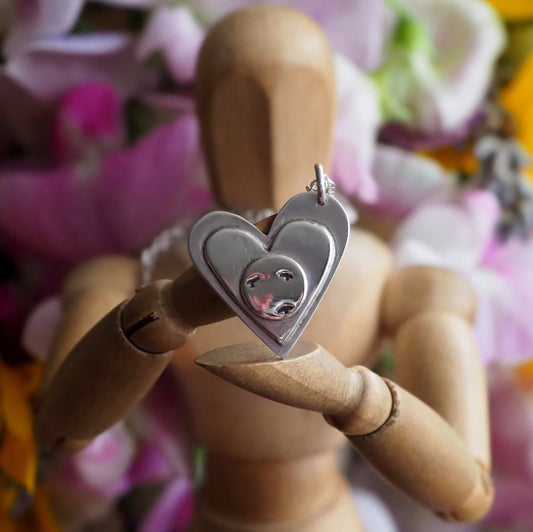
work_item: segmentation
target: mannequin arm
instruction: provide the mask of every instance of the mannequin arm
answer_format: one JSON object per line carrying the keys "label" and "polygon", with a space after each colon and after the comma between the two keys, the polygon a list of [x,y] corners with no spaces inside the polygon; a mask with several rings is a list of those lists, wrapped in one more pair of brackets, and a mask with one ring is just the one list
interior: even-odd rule
{"label": "mannequin arm", "polygon": [[486,405],[483,376],[467,320],[473,315],[473,296],[467,284],[457,274],[436,268],[426,269],[413,268],[399,271],[391,279],[384,293],[384,318],[387,329],[396,336],[400,376],[413,393],[361,366],[348,369],[321,347],[301,341],[282,361],[262,345],[248,344],[217,349],[198,358],[197,362],[213,373],[247,390],[288,405],[324,413],[327,421],[345,434],[357,450],[390,482],[444,519],[452,521],[472,521],[482,518],[492,503],[492,486],[488,472],[489,462]]}
{"label": "mannequin arm", "polygon": [[[76,452],[89,444],[92,439],[118,421],[145,396],[172,358],[172,351],[183,345],[194,332],[196,327],[231,317],[233,313],[199,275],[193,266],[174,281],[166,280],[156,281],[136,291],[140,277],[138,261],[125,257],[113,256],[90,261],[73,272],[66,281],[63,293],[64,315],[55,335],[38,401],[34,432],[39,447],[44,451]],[[269,231],[274,215],[256,224],[261,231]]]}
{"label": "mannequin arm", "polygon": [[126,299],[132,296],[139,283],[140,275],[140,264],[138,260],[130,257],[118,255],[111,255],[97,258],[84,263],[72,271],[64,281],[61,297],[63,315],[59,324],[55,331],[50,349],[45,364],[40,389],[40,396],[49,385],[53,377],[70,351],[76,344],[97,322],[117,305]]}
{"label": "mannequin arm", "polygon": [[[474,314],[474,297],[469,286],[458,274],[438,268],[424,267],[411,267],[396,271],[390,278],[385,290],[383,302],[384,323],[388,333],[394,336],[397,382],[405,388],[389,382],[393,400],[391,416],[387,422],[370,434],[348,436],[354,446],[391,482],[446,520],[465,521],[480,519],[490,509],[493,493],[489,475],[490,457],[486,386],[484,372],[472,335],[470,321]],[[338,425],[344,432],[350,434],[350,430]]]}
{"label": "mannequin arm", "polygon": [[[40,396],[34,430],[39,447],[46,451],[78,451],[95,437],[121,419],[150,389],[172,358],[173,350],[183,345],[197,326],[229,317],[231,312],[191,267],[175,281],[157,281],[138,290],[134,297],[118,305],[85,334],[63,361]],[[58,330],[62,338],[69,337],[64,331],[70,326],[83,333],[88,322],[99,318],[107,309],[109,300],[116,296],[118,300],[126,294],[113,291],[112,295],[98,287],[85,292],[65,316]],[[64,354],[65,349],[54,352],[54,366]],[[86,306],[87,301],[94,301],[94,305]]]}

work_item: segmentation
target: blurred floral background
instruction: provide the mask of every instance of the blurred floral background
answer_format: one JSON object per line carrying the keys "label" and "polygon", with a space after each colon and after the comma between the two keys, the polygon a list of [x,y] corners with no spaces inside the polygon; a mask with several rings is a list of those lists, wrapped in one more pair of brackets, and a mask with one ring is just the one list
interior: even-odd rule
{"label": "blurred floral background", "polygon": [[[120,252],[138,256],[166,228],[188,224],[213,205],[199,143],[198,125],[194,113],[194,64],[206,30],[225,13],[251,2],[243,0],[99,0],[0,0],[0,499],[1,531],[185,530],[194,504],[194,483],[201,474],[202,452],[190,448],[183,425],[178,391],[170,375],[164,375],[141,406],[75,457],[57,460],[37,456],[31,433],[32,405],[53,329],[62,311],[57,294],[66,273],[79,262],[104,253]],[[397,264],[429,264],[450,267],[467,276],[478,294],[478,313],[475,332],[489,377],[496,500],[490,515],[479,525],[444,525],[381,483],[353,458],[354,496],[371,531],[533,531],[533,286],[533,5],[533,0],[287,0],[321,24],[336,53],[338,108],[331,175],[341,191],[360,209],[362,221],[390,241]],[[381,364],[392,363],[386,353]]]}

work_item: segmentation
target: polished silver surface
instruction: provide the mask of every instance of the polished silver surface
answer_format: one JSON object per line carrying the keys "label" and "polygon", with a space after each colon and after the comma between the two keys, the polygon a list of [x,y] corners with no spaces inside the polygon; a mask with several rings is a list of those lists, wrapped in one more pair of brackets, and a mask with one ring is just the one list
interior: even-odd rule
{"label": "polished silver surface", "polygon": [[326,203],[328,198],[328,194],[335,194],[335,184],[324,171],[322,164],[315,164],[314,166],[316,179],[308,186],[305,187],[307,191],[317,191],[317,203],[322,206]]}
{"label": "polished silver surface", "polygon": [[268,320],[283,320],[294,314],[306,297],[307,289],[307,279],[305,273],[298,263],[289,257],[271,253],[252,262],[245,270],[241,279],[241,293],[244,300],[257,315]]}
{"label": "polished silver surface", "polygon": [[333,197],[328,197],[324,205],[318,205],[316,192],[305,192],[290,199],[278,214],[268,235],[264,235],[256,227],[237,215],[218,211],[204,216],[192,229],[189,239],[189,249],[191,257],[199,272],[244,322],[272,349],[281,356],[288,353],[303,331],[329,284],[345,249],[349,233],[349,223],[347,215],[340,203]]}

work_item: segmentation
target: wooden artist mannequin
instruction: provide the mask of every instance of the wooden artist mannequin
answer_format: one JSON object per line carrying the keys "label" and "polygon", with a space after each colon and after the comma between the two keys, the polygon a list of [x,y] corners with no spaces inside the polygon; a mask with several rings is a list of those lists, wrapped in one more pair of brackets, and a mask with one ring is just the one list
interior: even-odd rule
{"label": "wooden artist mannequin", "polygon": [[[388,247],[366,232],[353,228],[345,255],[331,285],[299,344],[282,360],[257,340],[226,306],[182,256],[169,267],[163,258],[156,275],[178,279],[153,281],[133,294],[140,281],[140,263],[127,257],[102,257],[81,266],[67,280],[63,294],[65,315],[56,332],[41,391],[34,433],[43,451],[77,451],[126,414],[144,396],[172,358],[185,393],[194,437],[207,450],[207,479],[199,495],[193,531],[362,531],[335,456],[345,433],[359,452],[393,483],[448,521],[480,519],[491,503],[486,396],[483,373],[470,330],[475,301],[468,286],[457,274],[436,268],[406,268],[392,273]],[[315,162],[329,163],[335,108],[334,74],[330,49],[321,31],[302,14],[277,5],[256,5],[225,18],[208,35],[199,60],[197,76],[198,111],[209,170],[220,204],[229,209],[279,208],[292,195],[303,191]],[[394,336],[399,386],[383,379],[364,367],[374,359],[382,336]],[[272,218],[257,224],[266,233]],[[194,363],[197,356],[200,364],[225,380],[221,380]]]}

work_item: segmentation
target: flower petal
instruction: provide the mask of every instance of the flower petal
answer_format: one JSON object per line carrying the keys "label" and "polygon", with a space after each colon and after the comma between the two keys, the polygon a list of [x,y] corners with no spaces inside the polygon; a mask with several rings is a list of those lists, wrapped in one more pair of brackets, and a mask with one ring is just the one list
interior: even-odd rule
{"label": "flower petal", "polygon": [[[383,50],[393,25],[394,15],[383,0],[328,0],[283,0],[279,3],[285,4],[301,11],[317,22],[321,26],[335,50],[343,54],[356,64],[359,68],[366,71],[377,67],[382,60]],[[202,19],[212,23],[222,16],[246,5],[260,2],[261,0],[196,0],[191,4],[200,15]]]}
{"label": "flower petal", "polygon": [[98,436],[89,446],[71,458],[73,466],[79,476],[79,481],[90,491],[113,495],[117,492],[125,491],[122,481],[134,457],[135,449],[133,438],[126,429],[124,423],[118,423]]}
{"label": "flower petal", "polygon": [[533,332],[529,321],[530,312],[533,312],[533,241],[524,242],[514,240],[504,245],[493,245],[484,259],[479,270],[471,278],[478,295],[479,307],[475,328],[484,356],[488,361],[496,360],[506,364],[517,364],[530,358],[533,353]]}
{"label": "flower petal", "polygon": [[104,161],[101,176],[95,184],[95,192],[101,213],[114,240],[123,251],[138,251],[147,245],[157,234],[177,220],[197,219],[213,203],[206,181],[206,172],[200,156],[200,144],[198,124],[194,116],[185,115],[179,119],[154,131],[131,148],[112,155]]}
{"label": "flower petal", "polygon": [[90,82],[78,86],[65,92],[58,102],[50,133],[52,154],[58,163],[73,162],[79,164],[83,163],[86,158],[99,158],[109,151],[119,148],[123,141],[124,134],[122,120],[122,107],[120,99],[113,87],[105,83],[98,83]]}
{"label": "flower petal", "polygon": [[450,196],[455,186],[453,177],[434,161],[428,158],[390,146],[378,145],[376,149],[372,172],[378,187],[379,192],[378,201],[369,207],[375,213],[390,219],[399,220],[406,216],[425,201],[443,199]]}
{"label": "flower petal", "polygon": [[363,202],[374,202],[377,198],[377,186],[371,174],[371,167],[374,154],[375,139],[380,116],[377,94],[373,83],[349,61],[340,55],[336,55],[335,59],[337,86],[338,111],[335,129],[332,177],[346,194],[358,196]]}
{"label": "flower petal", "polygon": [[140,78],[140,65],[135,61],[133,41],[131,37],[122,33],[92,34],[50,38],[33,41],[10,58],[5,67],[5,72],[27,90],[39,98],[46,100],[55,99],[68,89],[86,82],[102,82],[111,84],[122,95],[129,95],[137,89]]}
{"label": "flower petal", "polygon": [[158,501],[139,527],[139,532],[151,532],[156,530],[159,532],[185,532],[188,528],[192,516],[193,504],[193,491],[191,483],[186,479],[177,479],[169,484]]}
{"label": "flower petal", "polygon": [[188,115],[155,130],[131,147],[104,158],[92,175],[80,177],[71,167],[49,170],[7,171],[0,172],[0,231],[27,248],[50,257],[76,260],[107,252],[138,252],[162,230],[177,220],[195,219],[211,205],[212,200],[205,181],[205,171],[200,160],[198,126],[195,117]]}
{"label": "flower petal", "polygon": [[24,348],[33,356],[40,361],[44,361],[48,354],[52,341],[55,329],[58,325],[62,315],[61,297],[57,296],[45,300],[32,310],[25,323],[21,341]]}
{"label": "flower petal", "polygon": [[518,387],[517,382],[509,369],[501,366],[496,366],[489,370],[491,431],[491,445],[493,456],[493,473],[496,495],[493,506],[486,522],[510,530],[510,527],[517,527],[516,530],[530,530],[533,525],[533,516],[531,512],[531,500],[533,500],[533,463],[532,459],[533,439],[533,396]]}
{"label": "flower petal", "polygon": [[161,51],[165,57],[166,63],[173,78],[179,82],[190,81],[194,78],[196,60],[205,32],[194,18],[190,10],[182,6],[176,7],[160,7],[153,12],[148,24],[140,38],[137,45],[137,55],[140,59],[144,59],[156,51]]}
{"label": "flower petal", "polygon": [[357,67],[366,71],[376,68],[382,62],[384,48],[393,26],[395,16],[383,0],[352,0],[348,3],[344,0],[331,0],[326,2],[322,0],[287,0],[288,4],[302,11],[312,18],[321,26],[328,37],[334,50],[341,53],[354,62]]}
{"label": "flower petal", "polygon": [[[408,116],[404,117],[412,128],[430,134],[437,132],[449,132],[461,127],[474,116],[487,92],[496,60],[505,43],[505,37],[502,25],[493,9],[486,3],[480,0],[402,0],[410,15],[422,22],[430,37],[431,51],[424,47],[407,51],[407,55],[392,55],[390,67],[393,74],[384,92],[391,93],[407,112]],[[403,57],[404,63],[398,62],[398,57]]]}
{"label": "flower petal", "polygon": [[64,260],[77,260],[101,253],[112,252],[116,248],[102,219],[95,201],[92,183],[78,180],[72,169],[68,167],[55,170],[0,171],[0,231],[27,249],[49,257],[60,258]]}
{"label": "flower petal", "polygon": [[453,201],[424,204],[405,219],[395,234],[393,244],[397,264],[401,265],[425,263],[450,268],[467,274],[477,267],[489,246],[500,211],[496,198],[490,192],[472,191]]}
{"label": "flower petal", "polygon": [[6,38],[4,45],[4,53],[8,58],[18,49],[33,39],[67,33],[72,28],[84,4],[84,0],[36,0],[32,1],[16,0],[16,18]]}

